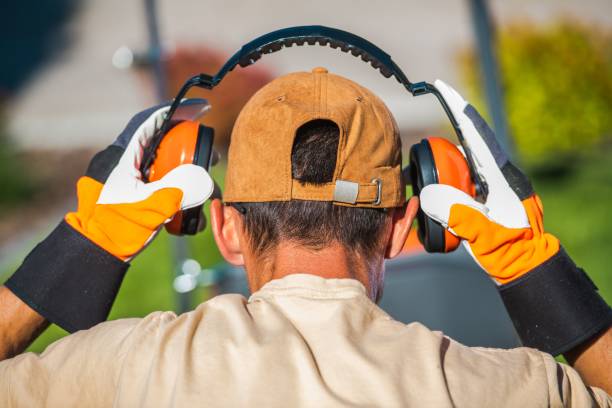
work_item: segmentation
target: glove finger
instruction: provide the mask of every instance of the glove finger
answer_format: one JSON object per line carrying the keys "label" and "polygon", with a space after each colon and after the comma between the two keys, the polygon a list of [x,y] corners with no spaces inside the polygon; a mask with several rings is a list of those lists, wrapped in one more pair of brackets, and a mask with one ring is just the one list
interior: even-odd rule
{"label": "glove finger", "polygon": [[[111,173],[117,166],[120,161],[125,155],[126,150],[132,141],[133,137],[138,131],[142,124],[153,117],[154,128],[158,128],[157,121],[162,120],[170,107],[170,102],[165,102],[138,113],[132,118],[114,142],[105,149],[97,153],[91,160],[85,175],[97,180],[102,183],[105,183]],[[142,154],[135,144],[129,151],[138,157],[138,153]],[[134,161],[133,156],[127,162]]]}
{"label": "glove finger", "polygon": [[65,219],[72,227],[78,230],[86,225],[94,211],[97,200],[104,185],[89,177],[83,176],[77,182],[77,198],[78,202],[77,207],[77,211],[67,213]]}
{"label": "glove finger", "polygon": [[138,113],[132,117],[124,129],[112,144],[113,145],[126,149],[133,136],[141,125],[153,116],[153,117],[162,116],[170,109],[171,101],[167,101],[165,102],[149,108]]}
{"label": "glove finger", "polygon": [[[149,183],[145,183],[133,174],[117,171],[112,172],[98,199],[97,204],[112,204],[133,203],[145,200],[156,191],[166,188],[179,188],[183,193],[181,209],[188,209],[204,203],[211,195],[214,189],[214,183],[206,170],[199,166],[191,164],[184,164],[170,171],[160,180]],[[129,172],[131,168],[123,169]]]}
{"label": "glove finger", "polygon": [[[125,151],[119,162],[118,167],[133,167],[136,171],[129,170],[140,178],[139,168],[145,148],[150,144],[151,140],[163,123],[170,108],[170,103],[160,105],[157,110],[149,109],[146,112],[150,115],[144,120],[140,120],[140,125],[135,129],[131,125],[122,133],[129,133],[125,137],[120,136],[117,140],[121,140],[125,145]],[[183,116],[195,115],[197,110],[201,116],[203,110],[206,111],[208,107],[207,101],[202,99],[197,98],[195,99],[186,99],[182,100],[179,106],[183,112],[175,111],[175,115]],[[188,107],[184,112],[182,107]],[[131,133],[127,132],[129,128]]]}
{"label": "glove finger", "polygon": [[[486,215],[488,211],[486,206],[476,201],[470,196],[464,192],[452,186],[441,184],[432,184],[426,186],[422,189],[419,197],[421,208],[428,216],[442,224],[445,228],[449,228],[449,222],[451,215],[451,209],[456,204],[462,204]],[[451,231],[456,235],[460,236],[455,231]]]}
{"label": "glove finger", "polygon": [[[142,149],[149,145],[151,139],[155,133],[162,125],[170,108],[171,103],[162,104],[160,108],[152,112],[146,120],[142,121],[140,126],[134,131],[134,135],[138,135],[138,143]],[[182,99],[172,118],[172,121],[189,120],[194,120],[210,109],[207,100],[199,98],[193,98],[191,99]],[[141,154],[142,152],[137,152]]]}
{"label": "glove finger", "polygon": [[422,190],[420,198],[421,207],[426,214],[440,223],[452,233],[462,239],[472,244],[478,241],[480,247],[495,246],[500,245],[507,241],[510,241],[523,234],[528,230],[528,224],[521,229],[508,228],[498,223],[489,216],[489,209],[462,191],[450,186],[437,184],[427,186]]}
{"label": "glove finger", "polygon": [[441,80],[437,80],[433,83],[449,106],[462,131],[463,136],[470,150],[476,161],[476,165],[483,168],[483,176],[487,177],[496,173],[501,174],[501,169],[508,161],[508,157],[497,141],[492,130],[473,106],[468,103],[456,90]]}
{"label": "glove finger", "polygon": [[92,178],[84,176],[77,181],[77,194],[78,202],[77,211],[86,218],[89,218],[104,185]]}
{"label": "glove finger", "polygon": [[493,221],[488,215],[488,208],[462,191],[450,186],[438,184],[425,186],[420,195],[421,208],[428,216],[439,222],[453,234],[462,239],[468,251],[475,261],[480,264],[479,254],[487,251],[488,245],[492,245],[497,237],[505,237],[509,234],[500,234],[496,232],[510,231],[513,235],[518,230],[507,229]]}
{"label": "glove finger", "polygon": [[[140,231],[142,228],[147,236],[161,225],[171,219],[181,208],[181,203],[183,196],[182,190],[175,188],[163,188],[154,192],[147,198],[138,202],[123,204],[114,204],[103,206],[106,210],[111,211],[116,214],[120,214],[121,218],[129,222],[127,230]],[[111,225],[110,220],[107,224]],[[119,222],[114,223],[119,225]]]}
{"label": "glove finger", "polygon": [[214,188],[214,182],[206,170],[199,166],[191,164],[184,164],[172,170],[159,180],[151,183],[141,185],[141,188],[147,196],[153,192],[165,188],[176,188],[182,191],[183,195],[180,207],[182,210],[194,207],[203,204],[213,194]]}
{"label": "glove finger", "polygon": [[165,188],[154,192],[148,197],[141,201],[130,203],[99,205],[95,207],[95,214],[83,232],[88,238],[118,258],[128,260],[141,251],[154,237],[162,224],[166,223],[179,211],[182,198],[182,191],[176,188]]}

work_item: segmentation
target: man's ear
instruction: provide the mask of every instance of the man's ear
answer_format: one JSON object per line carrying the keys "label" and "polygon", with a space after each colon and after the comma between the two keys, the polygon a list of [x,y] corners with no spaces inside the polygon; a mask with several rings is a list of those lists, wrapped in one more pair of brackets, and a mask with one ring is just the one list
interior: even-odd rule
{"label": "man's ear", "polygon": [[213,235],[220,252],[226,261],[231,264],[236,266],[240,266],[244,265],[244,257],[240,242],[240,235],[242,232],[242,222],[240,214],[233,207],[223,205],[220,199],[214,199],[211,203],[210,210],[211,226]]}
{"label": "man's ear", "polygon": [[385,258],[390,259],[396,257],[401,252],[411,228],[419,207],[418,197],[412,196],[404,206],[395,208],[392,221],[392,227],[385,253]]}

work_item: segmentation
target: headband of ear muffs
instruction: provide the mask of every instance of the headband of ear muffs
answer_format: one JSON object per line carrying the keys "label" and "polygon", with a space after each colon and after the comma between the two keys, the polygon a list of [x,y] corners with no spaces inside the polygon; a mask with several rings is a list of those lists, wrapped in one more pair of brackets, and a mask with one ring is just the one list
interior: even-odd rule
{"label": "headband of ear muffs", "polygon": [[[259,37],[245,45],[228,60],[215,75],[199,74],[187,80],[176,96],[164,121],[144,153],[141,170],[144,179],[153,181],[180,164],[193,163],[208,168],[212,151],[213,129],[194,123],[182,126],[184,122],[172,128],[172,116],[191,87],[199,87],[211,90],[220,83],[227,74],[237,66],[245,67],[253,64],[265,54],[277,52],[285,47],[311,45],[331,46],[368,62],[386,78],[393,77],[414,96],[433,94],[441,104],[448,117],[463,148],[463,152],[450,142],[441,138],[428,138],[413,146],[410,152],[409,172],[414,194],[418,195],[424,186],[434,183],[450,184],[481,200],[487,197],[487,185],[475,170],[472,154],[466,145],[457,121],[439,92],[434,86],[426,82],[411,83],[387,53],[367,40],[348,32],[323,26],[299,26],[278,30]],[[427,252],[450,252],[457,248],[459,240],[438,223],[419,210],[417,217],[419,238]],[[166,227],[172,234],[196,234],[203,226],[204,218],[200,207],[180,212]],[[207,152],[207,161],[199,161],[199,151]]]}

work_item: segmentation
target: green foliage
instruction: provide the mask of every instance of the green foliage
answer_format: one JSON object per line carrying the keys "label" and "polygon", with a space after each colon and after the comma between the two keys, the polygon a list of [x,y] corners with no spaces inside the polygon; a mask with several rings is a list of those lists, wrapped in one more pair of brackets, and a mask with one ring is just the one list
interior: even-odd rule
{"label": "green foliage", "polygon": [[[514,24],[501,28],[497,40],[497,49],[510,126],[522,163],[529,165],[561,165],[566,162],[570,154],[583,152],[612,139],[612,32],[570,21],[562,21],[546,27],[537,27],[524,23]],[[461,56],[461,65],[475,104],[482,108],[483,95],[478,62],[472,51]]]}
{"label": "green foliage", "polygon": [[35,193],[35,186],[32,179],[28,174],[27,169],[17,157],[14,149],[5,133],[3,131],[3,122],[0,120],[0,212],[14,207],[20,203],[30,198]]}

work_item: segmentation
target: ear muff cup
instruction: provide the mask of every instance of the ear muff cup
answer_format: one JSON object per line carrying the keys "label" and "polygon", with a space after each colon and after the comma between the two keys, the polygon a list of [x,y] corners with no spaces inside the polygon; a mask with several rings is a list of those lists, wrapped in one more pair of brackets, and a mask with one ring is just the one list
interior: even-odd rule
{"label": "ear muff cup", "polygon": [[[414,196],[419,195],[422,188],[430,184],[447,184],[459,189],[474,197],[475,193],[475,187],[471,180],[468,164],[460,150],[448,140],[436,137],[430,137],[411,147],[409,161],[410,177]],[[426,215],[420,208],[417,214],[418,232],[419,239],[427,252],[439,252],[444,253],[453,251],[460,245],[460,239],[449,232],[440,224]]]}
{"label": "ear muff cup", "polygon": [[[156,156],[149,172],[149,181],[155,181],[160,179],[171,170],[183,164],[196,164],[208,170],[212,152],[213,129],[202,125],[195,121],[181,121],[169,131],[164,136],[156,152]],[[166,230],[173,235],[193,235],[205,228],[205,218],[202,211],[203,204],[177,213],[170,222],[165,225]]]}

